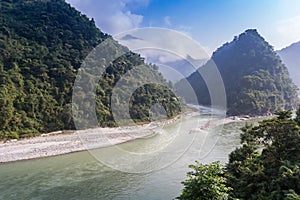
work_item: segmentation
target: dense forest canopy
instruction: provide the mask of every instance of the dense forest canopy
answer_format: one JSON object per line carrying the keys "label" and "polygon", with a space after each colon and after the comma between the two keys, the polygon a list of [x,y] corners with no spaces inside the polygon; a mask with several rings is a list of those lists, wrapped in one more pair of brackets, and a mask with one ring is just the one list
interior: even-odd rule
{"label": "dense forest canopy", "polygon": [[[72,91],[77,72],[85,58],[92,49],[108,38],[113,39],[109,35],[102,33],[95,25],[94,20],[88,18],[73,8],[63,0],[0,0],[0,115],[0,138],[16,138],[34,135],[39,133],[65,129],[74,129],[72,110]],[[98,121],[101,126],[112,126],[116,125],[111,112],[110,105],[111,93],[114,86],[123,75],[134,66],[143,65],[147,66],[157,78],[165,82],[162,76],[157,70],[156,66],[145,64],[143,58],[136,54],[129,51],[110,64],[97,85],[96,110]],[[134,93],[130,102],[132,119],[137,122],[150,121],[149,110],[152,104],[161,103],[167,112],[168,117],[172,117],[180,111],[179,101],[171,90],[158,85],[149,84],[142,87]],[[115,43],[115,52],[125,48]]]}
{"label": "dense forest canopy", "polygon": [[[271,113],[278,110],[296,108],[298,101],[296,85],[290,79],[287,69],[273,49],[256,30],[250,29],[236,37],[231,43],[226,43],[215,51],[212,56],[210,61],[206,64],[198,69],[198,71],[189,76],[187,80],[193,88],[198,98],[199,104],[210,105],[211,101],[206,83],[201,75],[204,71],[209,69],[212,61],[214,62],[220,73],[224,83],[227,99],[227,114],[231,115],[248,114],[253,115]],[[184,89],[184,81],[180,81],[176,86],[179,92],[185,97],[187,102],[191,102]],[[205,77],[213,80],[215,77]]]}

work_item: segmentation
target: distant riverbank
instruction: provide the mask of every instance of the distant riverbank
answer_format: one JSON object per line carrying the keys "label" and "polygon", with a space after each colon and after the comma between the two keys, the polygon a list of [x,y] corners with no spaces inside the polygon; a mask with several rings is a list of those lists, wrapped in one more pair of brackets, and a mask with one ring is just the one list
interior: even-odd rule
{"label": "distant riverbank", "polygon": [[[130,141],[141,138],[144,138],[153,136],[158,133],[154,130],[156,129],[175,122],[184,116],[199,115],[199,112],[190,112],[179,115],[175,118],[156,122],[151,122],[150,124],[112,128],[99,128],[83,130],[62,132],[60,131],[41,135],[37,137],[19,140],[14,140],[0,143],[0,163],[4,163],[32,159],[40,158],[59,155],[86,150],[106,147]],[[202,126],[191,130],[191,132],[196,131],[200,131],[210,129],[221,125],[243,120],[247,120],[249,119],[231,118],[217,119],[210,120]]]}

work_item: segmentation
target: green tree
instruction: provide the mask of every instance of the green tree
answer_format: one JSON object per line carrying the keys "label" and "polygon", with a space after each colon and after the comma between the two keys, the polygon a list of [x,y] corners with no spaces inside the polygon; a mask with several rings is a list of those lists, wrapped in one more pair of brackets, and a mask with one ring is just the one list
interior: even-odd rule
{"label": "green tree", "polygon": [[196,165],[191,165],[192,171],[188,173],[188,180],[183,182],[184,188],[181,195],[178,199],[245,199],[254,200],[258,199],[265,200],[282,200],[300,200],[300,128],[299,124],[300,112],[300,106],[296,112],[296,116],[293,120],[291,111],[281,111],[276,113],[276,117],[262,121],[256,126],[247,124],[242,128],[241,141],[241,146],[237,148],[229,155],[229,161],[224,169],[218,162],[210,164],[204,165],[197,162]]}
{"label": "green tree", "polygon": [[202,164],[196,161],[196,165],[190,165],[191,171],[187,173],[188,179],[182,182],[184,188],[181,195],[176,199],[183,200],[223,200],[228,199],[229,195],[228,194],[231,190],[231,188],[226,186],[226,179],[224,175],[223,165],[221,165],[219,161],[208,164]]}
{"label": "green tree", "polygon": [[233,188],[232,196],[236,198],[245,199],[291,199],[295,197],[299,198],[300,190],[300,173],[299,169],[300,163],[300,129],[298,123],[299,113],[300,107],[297,112],[298,116],[293,120],[291,111],[285,111],[277,112],[277,117],[259,122],[258,126],[247,125],[242,129],[241,142],[242,146],[238,148],[229,155],[229,162],[226,167],[226,172],[228,180],[228,186]]}

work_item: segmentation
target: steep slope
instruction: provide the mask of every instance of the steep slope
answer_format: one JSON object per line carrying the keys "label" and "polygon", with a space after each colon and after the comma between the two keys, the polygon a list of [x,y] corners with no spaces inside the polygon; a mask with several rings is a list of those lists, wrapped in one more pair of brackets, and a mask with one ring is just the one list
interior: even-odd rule
{"label": "steep slope", "polygon": [[[209,69],[212,61],[215,63],[222,77],[224,83],[227,99],[227,114],[231,115],[248,114],[253,115],[271,113],[277,110],[284,109],[288,109],[296,106],[298,100],[295,86],[289,77],[288,71],[271,46],[259,35],[257,31],[251,29],[244,32],[237,37],[231,42],[225,44],[214,52],[210,61],[202,67],[199,68],[198,72],[193,74],[187,78],[197,95],[199,104],[210,105],[211,101],[207,87],[204,80],[200,75],[204,71]],[[187,102],[191,101],[184,91],[184,79],[175,85],[179,92],[185,97]],[[214,76],[205,78],[214,80]]]}
{"label": "steep slope", "polygon": [[[277,51],[278,54],[288,69],[290,75],[292,79],[299,89],[300,87],[300,42],[297,42],[279,51]],[[298,93],[300,92],[299,90]]]}
{"label": "steep slope", "polygon": [[[81,14],[63,0],[0,0],[0,7],[0,126],[0,139],[8,137],[16,138],[34,135],[41,132],[75,128],[72,113],[72,91],[76,75],[83,61],[91,50],[110,36],[103,33],[96,27],[94,21]],[[139,55],[129,52],[111,63],[97,86],[96,109],[98,120],[101,126],[114,126],[115,124],[110,107],[110,101],[113,88],[120,78],[134,66],[145,65],[144,61]],[[131,112],[131,117],[136,121],[150,121],[149,110],[152,104],[162,103],[169,117],[179,113],[179,104],[172,91],[157,85],[146,85],[134,93],[130,104],[131,110],[136,107],[140,108],[139,112]],[[146,65],[153,73],[152,75],[158,79],[164,81],[162,75],[158,73],[156,66]],[[111,49],[116,52],[125,48],[112,41]]]}

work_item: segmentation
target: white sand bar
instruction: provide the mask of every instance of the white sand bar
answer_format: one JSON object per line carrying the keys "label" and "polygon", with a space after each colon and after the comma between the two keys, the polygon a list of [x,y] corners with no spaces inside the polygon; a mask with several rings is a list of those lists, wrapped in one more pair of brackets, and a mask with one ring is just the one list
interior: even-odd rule
{"label": "white sand bar", "polygon": [[62,131],[55,132],[47,134],[43,134],[37,137],[19,140],[0,142],[0,163],[3,163],[15,161],[32,159],[46,157],[58,155],[87,150],[90,149],[105,147],[126,142],[140,138],[146,138],[157,133],[153,130],[157,127],[172,123],[180,117],[176,117],[176,118],[159,122],[155,122],[145,125],[111,128],[99,128],[84,130],[72,131],[67,134],[62,134]]}

